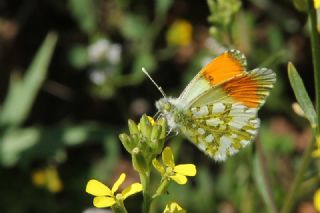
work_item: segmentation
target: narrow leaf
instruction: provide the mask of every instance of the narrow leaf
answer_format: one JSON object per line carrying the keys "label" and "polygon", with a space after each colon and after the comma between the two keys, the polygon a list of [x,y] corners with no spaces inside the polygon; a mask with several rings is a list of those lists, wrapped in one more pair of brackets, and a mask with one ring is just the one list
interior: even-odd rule
{"label": "narrow leaf", "polygon": [[39,50],[37,52],[23,79],[17,78],[17,76],[12,76],[9,88],[9,91],[4,102],[1,112],[0,121],[1,126],[17,126],[21,124],[26,118],[30,111],[33,103],[40,88],[44,81],[47,74],[47,70],[52,57],[54,48],[57,41],[57,35],[54,33],[49,33],[46,38]]}
{"label": "narrow leaf", "polygon": [[315,128],[317,124],[317,115],[313,105],[309,97],[302,80],[299,74],[294,66],[290,61],[288,64],[288,75],[292,89],[293,89],[294,93],[299,104],[304,112],[305,116],[309,121],[313,129],[314,128]]}
{"label": "narrow leaf", "polygon": [[253,166],[253,176],[256,183],[257,188],[268,210],[268,212],[276,212],[275,207],[271,198],[268,194],[267,184],[266,182],[265,175],[258,155],[257,153],[254,157]]}

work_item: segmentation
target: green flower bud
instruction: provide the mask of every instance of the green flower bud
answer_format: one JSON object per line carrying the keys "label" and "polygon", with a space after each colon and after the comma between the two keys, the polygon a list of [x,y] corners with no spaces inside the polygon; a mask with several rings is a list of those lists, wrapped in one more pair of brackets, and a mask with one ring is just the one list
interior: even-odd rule
{"label": "green flower bud", "polygon": [[167,131],[167,123],[166,119],[162,118],[160,118],[157,122],[160,126],[161,124],[162,129],[161,127],[161,133],[159,137],[159,139],[164,139],[166,137]]}
{"label": "green flower bud", "polygon": [[151,136],[150,146],[153,151],[153,152],[158,150],[159,139],[161,132],[162,127],[160,125],[156,124],[155,124],[152,129]]}
{"label": "green flower bud", "polygon": [[145,173],[143,172],[147,171],[147,166],[148,168],[146,160],[140,151],[141,150],[137,147],[135,147],[132,151],[132,163],[135,170],[140,173]]}
{"label": "green flower bud", "polygon": [[153,141],[158,140],[161,134],[162,127],[158,124],[155,124],[152,129],[151,136],[151,141]]}
{"label": "green flower bud", "polygon": [[135,145],[133,146],[138,146],[139,140],[140,140],[139,135],[135,134],[133,135],[131,135],[132,143]]}
{"label": "green flower bud", "polygon": [[152,130],[152,126],[147,116],[145,114],[141,117],[139,125],[141,134],[147,139],[150,139],[151,132]]}
{"label": "green flower bud", "polygon": [[139,130],[137,126],[133,120],[129,119],[128,122],[129,131],[131,135],[137,135],[139,134]]}
{"label": "green flower bud", "polygon": [[167,123],[166,119],[162,118],[160,118],[157,122],[160,126],[161,124],[161,132],[159,136],[158,141],[157,147],[156,154],[160,154],[162,151],[164,147],[166,137],[167,133]]}
{"label": "green flower bud", "polygon": [[122,144],[127,151],[131,154],[133,147],[134,149],[134,144],[130,137],[127,134],[123,133],[119,135],[119,138],[122,143]]}

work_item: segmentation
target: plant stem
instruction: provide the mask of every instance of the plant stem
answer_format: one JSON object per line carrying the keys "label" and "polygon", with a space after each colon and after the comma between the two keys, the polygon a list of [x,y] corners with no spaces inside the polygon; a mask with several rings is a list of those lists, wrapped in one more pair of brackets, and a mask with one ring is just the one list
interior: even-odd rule
{"label": "plant stem", "polygon": [[116,202],[118,203],[112,206],[112,211],[115,213],[128,213],[124,205],[122,200],[118,202]]}
{"label": "plant stem", "polygon": [[140,178],[143,188],[143,207],[142,212],[145,213],[149,213],[150,209],[151,202],[150,187],[150,171],[149,171],[144,174],[140,174]]}
{"label": "plant stem", "polygon": [[162,195],[167,189],[169,182],[170,181],[166,178],[163,180],[162,180],[159,186],[156,191],[156,192],[152,197],[152,199],[158,198],[157,197]]}
{"label": "plant stem", "polygon": [[316,103],[316,109],[318,120],[317,127],[318,125],[318,131],[319,133],[320,121],[320,51],[319,36],[317,30],[317,23],[316,10],[314,6],[313,0],[308,0],[308,9],[310,25],[311,46],[312,50],[312,56],[314,76],[315,85]]}
{"label": "plant stem", "polygon": [[[266,161],[264,151],[260,140],[257,140],[256,145],[256,151],[257,149],[256,156],[257,164],[256,168],[261,171],[257,172],[260,177],[259,178],[262,183],[260,187],[264,187],[259,190],[262,192],[260,192],[268,209],[268,212],[276,213],[278,212],[273,195],[272,190],[272,188],[270,180],[267,174],[268,170],[267,162]],[[256,182],[259,182],[258,177],[256,177]]]}

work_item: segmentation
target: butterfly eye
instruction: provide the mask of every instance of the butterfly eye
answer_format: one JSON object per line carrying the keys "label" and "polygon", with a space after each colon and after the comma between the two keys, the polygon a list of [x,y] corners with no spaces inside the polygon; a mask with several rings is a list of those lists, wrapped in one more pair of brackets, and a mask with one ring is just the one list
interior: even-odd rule
{"label": "butterfly eye", "polygon": [[166,104],[165,103],[163,107],[164,111],[170,112],[168,111],[171,111],[171,107],[172,109],[171,104],[167,103]]}

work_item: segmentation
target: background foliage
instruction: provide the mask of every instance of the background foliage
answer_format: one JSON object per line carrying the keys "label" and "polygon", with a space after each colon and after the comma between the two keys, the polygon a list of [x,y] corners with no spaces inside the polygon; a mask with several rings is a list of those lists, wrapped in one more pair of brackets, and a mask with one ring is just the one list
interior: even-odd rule
{"label": "background foliage", "polygon": [[[286,70],[287,62],[292,61],[299,71],[310,97],[314,97],[311,55],[305,15],[295,8],[292,1],[256,0],[209,1],[163,0],[148,1],[118,0],[2,0],[0,4],[0,187],[0,212],[82,212],[92,206],[91,197],[83,191],[88,179],[95,178],[111,184],[124,170],[127,174],[129,183],[137,181],[138,177],[131,167],[130,160],[121,146],[117,135],[125,129],[128,118],[137,119],[144,113],[155,114],[154,102],[162,96],[141,71],[141,67],[145,67],[155,80],[169,95],[177,96],[203,65],[226,49],[231,48],[239,49],[247,56],[249,69],[263,66],[273,69],[278,75],[276,86],[259,114],[262,120],[262,126],[256,143],[223,163],[216,163],[206,157],[191,144],[181,137],[172,137],[168,141],[178,156],[177,162],[192,162],[198,166],[198,173],[191,184],[181,187],[171,184],[169,191],[175,191],[175,199],[190,212],[252,212],[277,212],[277,208],[282,204],[300,161],[300,157],[312,137],[312,131],[305,119],[296,115],[290,107],[295,99],[290,88]],[[311,166],[297,195],[298,201],[294,208],[296,212],[313,212],[312,196],[319,183],[319,175],[316,170],[320,163],[316,161]],[[129,212],[139,212],[141,197],[137,196],[126,200]],[[159,212],[170,198],[170,193],[153,207],[154,212]]]}

